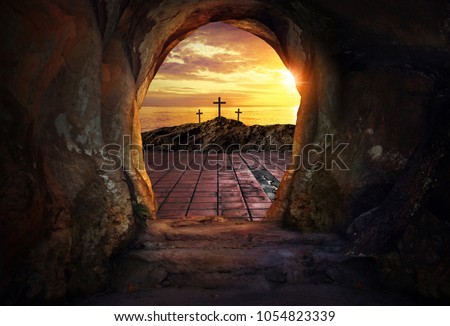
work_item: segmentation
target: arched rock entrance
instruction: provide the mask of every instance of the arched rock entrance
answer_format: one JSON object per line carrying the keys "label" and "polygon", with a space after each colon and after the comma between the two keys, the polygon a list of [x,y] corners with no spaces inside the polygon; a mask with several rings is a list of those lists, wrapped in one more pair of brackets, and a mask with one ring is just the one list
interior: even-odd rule
{"label": "arched rock entrance", "polygon": [[[131,61],[131,65],[129,73],[130,85],[135,81],[137,92],[129,95],[136,98],[130,99],[131,107],[117,107],[115,111],[119,115],[129,111],[133,119],[132,123],[126,126],[123,132],[131,134],[132,144],[141,144],[140,133],[137,110],[141,105],[151,81],[168,53],[183,39],[197,28],[213,21],[223,21],[249,32],[261,38],[273,47],[287,66],[295,75],[300,76],[301,81],[298,85],[300,92],[307,91],[315,82],[308,70],[312,64],[310,59],[313,51],[310,47],[307,34],[290,18],[286,16],[277,7],[257,2],[245,2],[216,1],[209,3],[203,3],[187,8],[181,8],[178,3],[157,8],[140,7],[134,18],[138,21],[148,20],[149,23],[134,29],[130,23],[130,30],[114,34],[110,41],[110,46],[105,49],[106,56],[115,51],[114,43],[122,44],[125,35],[129,43],[127,51]],[[145,171],[140,171],[133,167],[142,166],[142,157],[132,156],[130,170],[137,192],[138,200],[148,206],[153,216],[155,211],[155,204],[150,182]],[[122,87],[114,78],[105,82],[105,87],[117,94],[118,90],[113,87]],[[104,67],[107,76],[112,66],[121,64],[108,62]],[[104,96],[103,100],[106,107],[118,102],[114,99],[111,103],[109,98]],[[308,95],[305,96],[303,107],[308,107]],[[281,211],[278,210],[270,215],[281,217]],[[130,62],[124,60],[123,64],[129,66]],[[124,78],[123,74],[116,78]],[[300,147],[297,140],[296,148]]]}

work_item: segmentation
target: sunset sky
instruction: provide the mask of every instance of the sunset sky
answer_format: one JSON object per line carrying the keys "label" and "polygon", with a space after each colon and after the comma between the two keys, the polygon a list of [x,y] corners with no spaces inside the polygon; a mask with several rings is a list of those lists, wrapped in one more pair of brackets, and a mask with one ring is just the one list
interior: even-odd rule
{"label": "sunset sky", "polygon": [[300,97],[295,87],[295,82],[277,54],[266,42],[249,33],[223,23],[212,23],[199,29],[173,49],[164,62],[151,84],[144,102],[143,106],[179,107],[208,106],[219,96],[227,102],[227,106],[269,106],[299,107]]}

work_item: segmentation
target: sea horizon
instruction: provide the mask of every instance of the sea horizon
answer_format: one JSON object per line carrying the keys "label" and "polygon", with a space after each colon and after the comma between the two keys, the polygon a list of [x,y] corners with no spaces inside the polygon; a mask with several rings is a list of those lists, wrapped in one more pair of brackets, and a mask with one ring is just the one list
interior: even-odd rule
{"label": "sea horizon", "polygon": [[[201,122],[213,119],[218,115],[218,108],[213,106],[207,107],[175,107],[153,106],[142,106],[139,112],[142,132],[154,130],[160,128],[180,125],[188,123],[198,123],[198,117],[197,113],[200,108],[201,111]],[[240,106],[240,121],[247,125],[261,125],[284,124],[295,124],[298,110],[298,106],[293,107],[277,106]],[[237,107],[230,108],[225,106],[221,108],[221,116],[230,119],[237,120]]]}

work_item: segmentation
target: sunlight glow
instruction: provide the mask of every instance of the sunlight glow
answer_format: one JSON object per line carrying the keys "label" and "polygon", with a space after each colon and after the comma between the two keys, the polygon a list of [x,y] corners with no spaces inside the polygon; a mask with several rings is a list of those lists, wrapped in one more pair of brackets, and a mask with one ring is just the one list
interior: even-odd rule
{"label": "sunlight glow", "polygon": [[247,125],[260,124],[295,124],[300,101],[300,96],[296,88],[295,78],[287,69],[274,49],[261,39],[251,34],[224,23],[212,23],[198,29],[174,48],[168,55],[151,83],[140,112],[141,126],[142,130],[152,130],[158,127],[183,124],[198,121],[195,113],[199,108],[203,112],[202,119],[207,120],[217,116],[217,107],[211,103],[220,97],[227,103],[222,108],[222,116],[231,119],[236,119],[235,111],[240,108],[242,112],[239,120]]}
{"label": "sunlight glow", "polygon": [[204,107],[211,105],[211,101],[219,96],[226,99],[228,106],[238,106],[291,107],[298,106],[300,99],[295,83],[295,78],[284,65],[276,52],[266,42],[251,34],[224,23],[212,23],[198,29],[174,48],[168,55],[151,84],[144,102],[143,106],[190,107]]}
{"label": "sunlight glow", "polygon": [[295,88],[296,80],[295,78],[289,70],[281,70],[282,75],[284,80],[283,81],[286,87],[288,87],[288,88],[293,86],[293,84]]}

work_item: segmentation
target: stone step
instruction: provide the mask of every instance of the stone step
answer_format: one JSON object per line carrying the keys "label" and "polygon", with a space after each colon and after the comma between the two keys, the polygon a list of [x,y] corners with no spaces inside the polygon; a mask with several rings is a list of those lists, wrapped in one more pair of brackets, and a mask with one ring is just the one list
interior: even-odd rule
{"label": "stone step", "polygon": [[[350,298],[353,304],[369,303],[386,302],[392,295],[381,293],[374,271],[375,262],[368,258],[352,258],[341,254],[343,240],[336,234],[311,234],[295,232],[281,228],[278,222],[251,222],[228,220],[217,217],[213,218],[197,217],[180,220],[159,220],[150,222],[147,232],[142,233],[136,243],[126,252],[116,258],[113,263],[112,279],[108,293],[92,301],[102,303],[117,300],[134,304],[181,304],[225,302],[235,304],[239,302],[248,303],[263,302],[306,303],[311,304],[311,300],[317,292],[322,302],[326,302],[331,294],[330,303],[342,303]],[[278,297],[274,299],[276,292]]]}
{"label": "stone step", "polygon": [[255,223],[251,222],[238,222],[227,220],[197,218],[177,221],[155,221],[150,224],[148,232],[142,235],[132,251],[116,261],[112,286],[113,291],[118,292],[145,290],[161,287],[191,287],[209,289],[269,289],[280,284],[305,284],[317,282],[349,284],[355,283],[355,274],[348,258],[339,252],[343,241],[336,235],[328,234],[304,234],[280,228],[276,222]]}
{"label": "stone step", "polygon": [[301,244],[310,245],[331,246],[336,247],[342,245],[343,241],[337,234],[323,233],[301,233],[281,228],[278,221],[273,221],[253,222],[240,220],[236,221],[218,217],[209,218],[205,217],[172,220],[161,220],[151,221],[147,232],[141,235],[138,241],[139,245],[153,249],[163,248],[166,246],[175,246],[177,242],[181,242],[185,246],[196,242],[203,241],[212,244],[220,240],[221,247],[226,242],[250,246],[262,244],[289,244],[296,245]]}
{"label": "stone step", "polygon": [[337,252],[319,251],[313,247],[302,247],[261,247],[249,249],[215,249],[193,248],[151,250],[139,250],[131,253],[117,264],[115,268],[115,274],[114,291],[119,292],[129,291],[130,287],[134,290],[146,290],[159,287],[180,287],[213,288],[242,288],[251,289],[262,288],[266,289],[278,284],[305,284],[318,282],[346,284],[352,287],[359,282],[365,283],[348,258]]}
{"label": "stone step", "polygon": [[[126,261],[119,265],[118,269],[123,277],[117,283],[122,291],[130,284],[139,284],[140,290],[160,286],[191,286],[207,288],[216,287],[233,287],[250,286],[254,283],[261,284],[261,280],[265,280],[266,275],[280,275],[278,278],[283,278],[282,282],[291,281],[298,281],[298,275],[288,276],[289,265],[296,265],[295,262],[273,257],[273,255],[266,256],[261,250],[249,252],[244,250],[219,250],[197,249],[175,249],[173,250],[161,250],[151,253],[147,251],[134,253],[128,257]],[[300,267],[296,266],[297,272]]]}

